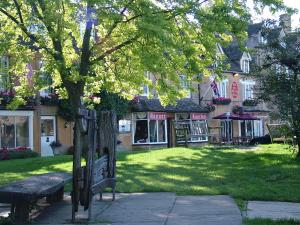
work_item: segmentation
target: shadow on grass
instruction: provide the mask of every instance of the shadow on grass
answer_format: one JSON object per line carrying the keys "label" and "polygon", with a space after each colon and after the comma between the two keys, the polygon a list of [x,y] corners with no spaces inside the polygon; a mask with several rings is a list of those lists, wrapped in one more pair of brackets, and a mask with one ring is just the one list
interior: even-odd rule
{"label": "shadow on grass", "polygon": [[[191,195],[206,194],[210,195],[215,194],[228,194],[236,198],[247,200],[267,200],[300,201],[300,182],[299,165],[290,155],[285,152],[270,152],[266,151],[260,152],[255,151],[229,150],[219,147],[217,151],[210,147],[205,147],[200,149],[169,149],[160,151],[173,151],[175,154],[166,154],[155,161],[150,158],[156,154],[164,154],[159,151],[147,152],[142,152],[130,154],[119,154],[118,162],[117,175],[118,180],[117,191],[124,192],[170,191],[178,194]],[[144,161],[139,161],[139,157]]]}

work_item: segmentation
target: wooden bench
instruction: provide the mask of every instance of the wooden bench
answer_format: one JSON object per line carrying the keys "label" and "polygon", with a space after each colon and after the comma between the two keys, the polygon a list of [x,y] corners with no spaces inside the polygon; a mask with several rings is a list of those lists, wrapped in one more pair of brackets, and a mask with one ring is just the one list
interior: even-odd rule
{"label": "wooden bench", "polygon": [[11,212],[14,216],[15,222],[21,223],[25,223],[29,221],[29,217],[30,209],[31,205],[39,199],[46,197],[47,202],[51,203],[59,201],[63,199],[64,191],[64,187],[66,183],[71,182],[72,178],[71,174],[60,172],[54,172],[45,174],[33,176],[27,179],[19,181],[14,182],[4,186],[0,186],[0,203],[11,203]]}

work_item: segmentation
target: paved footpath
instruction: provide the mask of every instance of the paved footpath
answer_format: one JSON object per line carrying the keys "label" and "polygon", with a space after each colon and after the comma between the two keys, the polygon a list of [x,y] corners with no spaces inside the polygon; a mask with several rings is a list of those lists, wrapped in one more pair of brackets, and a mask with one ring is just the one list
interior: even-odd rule
{"label": "paved footpath", "polygon": [[249,201],[247,205],[247,212],[246,216],[249,218],[267,218],[275,220],[278,219],[291,219],[300,220],[300,203],[283,202],[261,201]]}
{"label": "paved footpath", "polygon": [[[239,210],[234,201],[231,197],[222,195],[216,196],[177,196],[173,193],[133,193],[131,194],[117,194],[114,202],[110,201],[110,195],[105,195],[104,201],[94,200],[93,202],[92,219],[89,224],[110,225],[242,225],[242,218]],[[71,224],[70,220],[71,214],[71,207],[70,198],[67,196],[63,202],[54,204],[44,209],[38,217],[34,220],[32,224],[37,225],[43,225],[50,224],[54,225],[63,224]],[[86,218],[88,213],[84,212],[78,214],[78,218]],[[81,224],[88,224],[87,222],[81,221]]]}

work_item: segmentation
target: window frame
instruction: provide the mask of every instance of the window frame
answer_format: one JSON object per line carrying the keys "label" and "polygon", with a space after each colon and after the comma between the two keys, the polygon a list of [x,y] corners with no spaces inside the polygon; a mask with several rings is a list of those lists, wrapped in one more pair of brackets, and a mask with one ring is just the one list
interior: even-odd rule
{"label": "window frame", "polygon": [[[141,88],[143,89],[143,93],[140,94],[140,96],[143,96],[148,97],[149,95],[149,85],[147,84],[143,84]],[[150,79],[150,74],[151,74],[148,70],[147,72],[146,70],[145,75],[147,78],[148,79]],[[145,91],[146,88],[146,93]]]}
{"label": "window frame", "polygon": [[[33,147],[33,115],[34,115],[33,111],[15,111],[1,110],[0,113],[0,118],[1,116],[16,117],[28,117],[28,123],[29,145],[28,147],[32,150],[34,150]],[[3,140],[0,140],[0,147],[1,145],[1,141]],[[16,141],[16,136],[15,139]],[[14,125],[15,127],[15,124]],[[16,145],[16,142],[15,143]]]}
{"label": "window frame", "polygon": [[[228,83],[228,79],[224,79],[224,80],[218,82],[218,89],[220,97],[227,98],[227,93]],[[222,88],[224,84],[225,88],[224,90]],[[224,93],[222,92],[224,91]]]}
{"label": "window frame", "polygon": [[[152,145],[163,144],[167,144],[168,142],[167,125],[167,119],[161,121],[164,121],[164,127],[165,141],[163,142],[150,142],[150,121],[156,121],[156,131],[157,137],[159,137],[159,132],[158,121],[160,120],[150,120],[150,113],[148,112],[143,112],[148,114],[146,119],[137,119],[133,116],[138,112],[135,113],[132,113],[131,133],[132,133],[132,145]],[[148,131],[147,141],[142,143],[136,143],[135,140],[135,131],[133,128],[137,120],[146,120],[147,122],[147,133]],[[158,140],[158,138],[156,139]]]}
{"label": "window frame", "polygon": [[[192,120],[191,118],[191,114],[189,113],[175,113],[175,121],[179,122],[182,121],[187,121],[189,124],[189,128],[190,130],[193,126],[193,121],[203,123],[205,123],[206,127],[207,133],[206,135],[202,135],[206,137],[205,140],[201,140],[200,141],[199,136],[197,140],[192,140],[192,138],[191,138],[187,141],[190,143],[207,142],[208,140],[208,125],[207,120]],[[180,114],[188,114],[188,117],[185,119],[180,119],[178,118]]]}
{"label": "window frame", "polygon": [[[255,85],[255,82],[251,81],[246,81],[244,82],[243,83],[243,90],[244,88],[243,93],[244,91],[243,96],[243,100],[250,100],[254,99],[254,93],[253,89]],[[248,92],[252,93],[249,95],[251,95],[249,98],[248,93]],[[252,87],[251,88],[249,91],[248,87]]]}
{"label": "window frame", "polygon": [[188,92],[186,96],[183,98],[191,98],[191,94],[190,85],[188,81],[187,82],[187,78],[186,75],[181,74],[180,76],[179,74],[180,85],[182,88]]}

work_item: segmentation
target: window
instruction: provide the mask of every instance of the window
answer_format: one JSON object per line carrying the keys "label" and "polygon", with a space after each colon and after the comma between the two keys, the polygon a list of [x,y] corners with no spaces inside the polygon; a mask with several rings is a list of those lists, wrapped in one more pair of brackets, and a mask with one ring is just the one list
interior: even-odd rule
{"label": "window", "polygon": [[33,142],[32,137],[33,137],[32,130],[32,119],[33,113],[31,112],[18,112],[2,111],[0,117],[0,148],[17,149],[15,148],[22,147],[27,147],[32,149]]}
{"label": "window", "polygon": [[207,120],[194,120],[191,114],[187,113],[177,113],[176,115],[175,113],[176,126],[179,128],[186,128],[188,129],[188,133],[191,136],[189,140],[191,142],[196,142],[207,141],[208,139],[208,135]]}
{"label": "window", "polygon": [[121,133],[130,132],[131,130],[131,121],[129,120],[125,120],[125,119],[123,120],[119,120],[119,132]]}
{"label": "window", "polygon": [[244,100],[251,99],[255,98],[254,97],[253,88],[254,90],[254,83],[250,83],[246,82],[245,84],[244,82]]}
{"label": "window", "polygon": [[[149,96],[149,86],[146,84],[141,87],[141,92],[142,90],[141,96],[147,96],[145,97]],[[149,80],[151,77],[150,72],[147,71],[145,74],[145,75]]]}
{"label": "window", "polygon": [[133,113],[133,143],[136,144],[149,144],[162,143],[166,143],[167,141],[166,117],[164,113],[161,113],[162,117],[161,117],[157,119],[152,119],[153,117],[151,111],[150,113],[144,112],[139,112],[137,113]]}
{"label": "window", "polygon": [[222,141],[224,142],[228,142],[232,141],[232,121],[230,120],[226,121],[228,120],[221,120],[221,133]]}
{"label": "window", "polygon": [[51,88],[52,83],[52,79],[50,75],[44,69],[44,64],[43,60],[40,60],[38,64],[39,70],[39,79],[43,86],[43,88],[44,89],[40,90],[40,96],[45,97],[49,96],[49,94],[54,93],[54,91],[52,87]]}
{"label": "window", "polygon": [[185,98],[190,98],[191,96],[190,87],[188,86],[190,86],[188,81],[185,75],[180,75],[180,86],[181,86],[183,90],[187,91],[187,96],[186,94]]}
{"label": "window", "polygon": [[0,65],[0,91],[6,91],[8,88],[8,74],[9,62],[9,58],[6,56],[2,56],[0,59],[1,60]]}
{"label": "window", "polygon": [[228,81],[227,79],[225,80],[221,80],[223,81],[219,82],[219,86],[218,90],[219,88],[219,93],[220,97],[222,97],[226,98],[227,96],[227,85]]}
{"label": "window", "polygon": [[263,121],[261,120],[247,120],[243,121],[240,121],[240,128],[241,136],[244,137],[251,137],[251,138],[263,136],[264,135],[263,130]]}
{"label": "window", "polygon": [[244,73],[249,73],[250,69],[249,66],[249,62],[250,64],[249,60],[243,59],[245,60],[242,60],[241,68]]}

